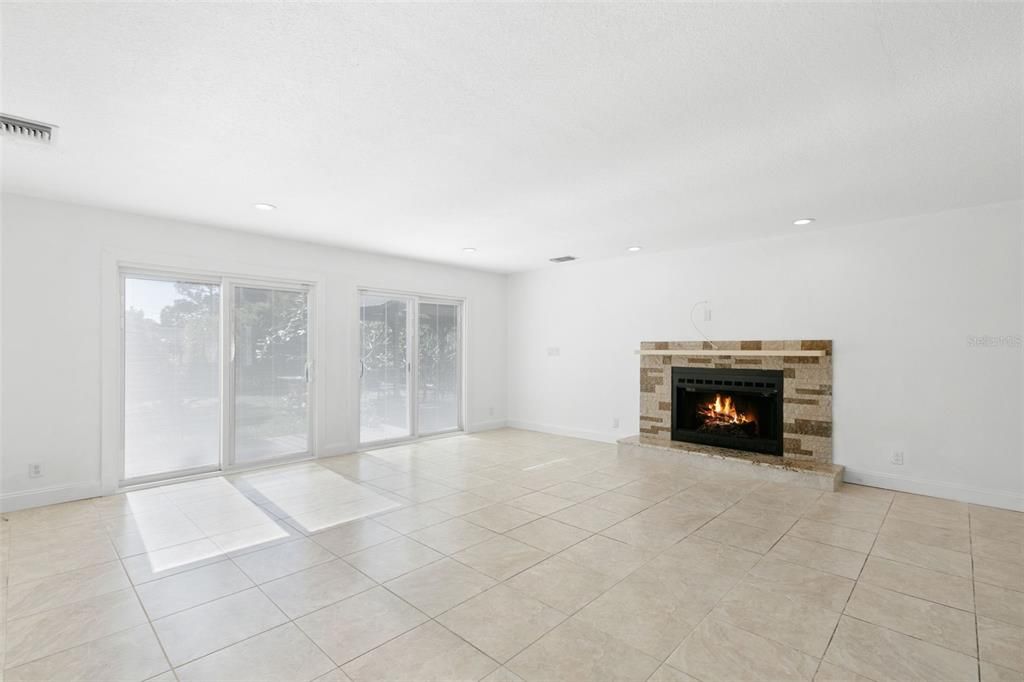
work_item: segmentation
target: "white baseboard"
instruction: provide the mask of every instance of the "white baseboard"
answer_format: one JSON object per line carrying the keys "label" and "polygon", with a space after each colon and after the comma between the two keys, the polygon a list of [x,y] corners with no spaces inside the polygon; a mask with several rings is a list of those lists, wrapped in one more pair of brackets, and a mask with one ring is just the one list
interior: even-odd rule
{"label": "white baseboard", "polygon": [[481,422],[470,425],[466,429],[466,433],[474,433],[499,429],[508,427],[508,423],[504,420],[495,420],[493,421]]}
{"label": "white baseboard", "polygon": [[96,497],[103,494],[102,482],[96,481],[78,483],[26,491],[0,494],[0,511],[6,512]]}
{"label": "white baseboard", "polygon": [[603,432],[566,428],[552,425],[512,420],[508,420],[507,427],[533,431],[608,443],[614,443],[629,434],[622,434],[615,432]]}
{"label": "white baseboard", "polygon": [[976,504],[1020,511],[1024,511],[1024,497],[1009,491],[973,488],[937,481],[917,479],[885,473],[852,469],[847,465],[844,474],[844,481],[859,484],[917,494],[954,500]]}

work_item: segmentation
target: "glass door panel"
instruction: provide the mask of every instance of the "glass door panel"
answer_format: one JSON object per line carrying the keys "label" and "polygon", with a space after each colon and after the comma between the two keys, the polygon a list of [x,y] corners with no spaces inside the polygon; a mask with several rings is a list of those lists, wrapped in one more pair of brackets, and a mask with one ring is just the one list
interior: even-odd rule
{"label": "glass door panel", "polygon": [[124,480],[133,480],[189,471],[218,468],[220,461],[220,288],[218,284],[124,276],[124,368]]}
{"label": "glass door panel", "polygon": [[304,291],[240,286],[235,286],[232,313],[234,324],[234,419],[233,462],[240,464],[309,452],[308,371],[308,296]]}
{"label": "glass door panel", "polygon": [[412,435],[409,399],[409,337],[410,301],[406,299],[365,293],[360,294],[360,442],[369,443],[404,438]]}
{"label": "glass door panel", "polygon": [[460,389],[459,362],[459,305],[455,303],[421,302],[419,306],[417,362],[417,407],[419,435],[424,435],[459,429],[460,409],[459,401]]}

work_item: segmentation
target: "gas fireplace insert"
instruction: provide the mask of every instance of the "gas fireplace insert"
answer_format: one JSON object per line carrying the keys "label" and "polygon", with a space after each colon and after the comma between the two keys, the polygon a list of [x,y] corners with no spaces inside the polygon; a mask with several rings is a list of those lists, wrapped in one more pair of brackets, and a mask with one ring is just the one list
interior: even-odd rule
{"label": "gas fireplace insert", "polygon": [[783,452],[782,426],[784,373],[779,370],[715,369],[684,367],[672,367],[672,440],[781,456]]}

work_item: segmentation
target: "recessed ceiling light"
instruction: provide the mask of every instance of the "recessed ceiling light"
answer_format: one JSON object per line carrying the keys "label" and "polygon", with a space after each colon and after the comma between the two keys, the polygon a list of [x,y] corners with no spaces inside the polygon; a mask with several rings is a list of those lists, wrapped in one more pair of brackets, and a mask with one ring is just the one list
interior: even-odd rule
{"label": "recessed ceiling light", "polygon": [[815,218],[802,218],[794,221],[793,220],[793,224],[798,226],[807,225],[815,222]]}
{"label": "recessed ceiling light", "polygon": [[627,251],[632,252],[637,252],[639,251],[643,248],[639,246],[631,246],[627,248]]}
{"label": "recessed ceiling light", "polygon": [[277,207],[275,205],[267,203],[255,203],[252,208],[262,211],[271,211],[276,210]]}
{"label": "recessed ceiling light", "polygon": [[471,254],[476,253],[477,249],[472,247],[466,247],[462,249],[464,253],[469,254]]}

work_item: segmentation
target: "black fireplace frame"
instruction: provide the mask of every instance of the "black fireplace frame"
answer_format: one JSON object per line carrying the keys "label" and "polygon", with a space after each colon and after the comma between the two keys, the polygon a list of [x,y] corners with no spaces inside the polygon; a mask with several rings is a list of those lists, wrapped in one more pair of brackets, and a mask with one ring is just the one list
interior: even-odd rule
{"label": "black fireplace frame", "polygon": [[[672,441],[688,442],[778,456],[783,455],[783,420],[784,372],[780,370],[755,370],[751,369],[674,367],[672,371],[671,395],[672,401],[672,417],[671,436]],[[736,394],[761,395],[765,396],[774,395],[774,413],[771,417],[775,427],[776,438],[745,438],[705,433],[679,427],[679,390],[694,392],[699,391],[726,391]]]}

